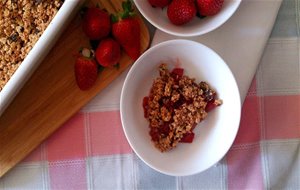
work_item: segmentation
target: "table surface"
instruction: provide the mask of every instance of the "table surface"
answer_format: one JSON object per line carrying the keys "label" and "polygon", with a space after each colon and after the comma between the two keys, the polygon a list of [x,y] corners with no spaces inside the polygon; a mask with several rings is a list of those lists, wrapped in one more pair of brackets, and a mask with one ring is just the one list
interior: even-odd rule
{"label": "table surface", "polygon": [[[126,72],[117,79],[40,146],[30,155],[0,180],[0,189],[152,189],[300,189],[300,72],[300,0],[284,0],[282,4],[275,24],[264,51],[261,61],[244,102],[240,127],[237,138],[226,156],[215,166],[200,174],[184,177],[173,177],[161,174],[148,167],[135,155],[127,142],[122,130],[119,112],[119,101],[120,93]],[[155,29],[149,23],[149,28],[153,37]]]}

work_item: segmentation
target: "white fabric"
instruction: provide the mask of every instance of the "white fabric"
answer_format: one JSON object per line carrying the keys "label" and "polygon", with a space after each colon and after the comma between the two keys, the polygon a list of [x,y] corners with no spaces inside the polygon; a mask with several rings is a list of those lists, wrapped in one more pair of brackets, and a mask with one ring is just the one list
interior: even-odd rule
{"label": "white fabric", "polygon": [[[236,13],[221,27],[214,31],[204,35],[190,38],[187,38],[204,44],[217,52],[225,61],[231,69],[235,77],[239,87],[242,102],[244,101],[250,85],[255,73],[274,23],[281,4],[281,0],[262,0],[243,0],[240,5]],[[177,38],[179,37],[172,36],[161,31],[157,30],[153,40],[152,45],[168,40]]]}

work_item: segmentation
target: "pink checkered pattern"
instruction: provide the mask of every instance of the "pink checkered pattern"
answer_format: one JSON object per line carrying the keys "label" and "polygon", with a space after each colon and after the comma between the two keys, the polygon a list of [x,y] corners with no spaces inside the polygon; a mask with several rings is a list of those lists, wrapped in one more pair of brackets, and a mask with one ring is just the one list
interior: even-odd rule
{"label": "pink checkered pattern", "polygon": [[[28,181],[32,184],[31,188],[69,189],[84,189],[102,187],[106,187],[110,189],[121,188],[125,185],[129,189],[136,187],[142,188],[155,187],[150,184],[139,184],[137,175],[148,175],[149,179],[169,179],[175,188],[179,182],[188,189],[193,188],[190,179],[179,177],[172,180],[173,177],[168,177],[153,171],[140,161],[134,154],[123,133],[118,109],[110,111],[86,112],[79,112],[67,122],[53,135],[27,157],[24,161],[5,177],[2,183],[3,187],[14,187],[15,183],[13,179],[22,180],[17,183]],[[271,188],[272,173],[270,167],[276,172],[280,173],[279,165],[285,165],[294,168],[294,178],[287,187],[297,188],[300,184],[295,180],[299,179],[299,170],[300,121],[300,94],[286,95],[257,96],[257,83],[261,82],[255,78],[243,105],[241,122],[238,134],[232,147],[220,165],[219,165],[203,173],[212,173],[200,177],[209,180],[217,178],[227,184],[207,184],[203,181],[200,185],[205,184],[207,188],[212,187],[234,189],[264,189],[269,182]],[[119,173],[121,168],[127,168],[132,174],[129,182]],[[265,165],[269,160],[265,157],[274,155],[279,161],[273,160],[273,165]],[[289,154],[295,154],[293,158],[285,159],[285,155],[279,154],[276,150],[283,151]],[[272,151],[274,141],[277,146],[283,146]],[[36,180],[47,180],[42,183],[31,183]],[[297,158],[299,163],[287,163]],[[117,170],[115,176],[110,174],[113,170]],[[25,171],[29,172],[33,177],[26,176]],[[148,170],[148,174],[142,173],[144,169]],[[103,183],[96,182],[102,177]],[[104,182],[110,176],[109,183]],[[183,183],[189,179],[189,183]],[[165,187],[162,181],[161,187]],[[274,184],[279,186],[284,184]]]}
{"label": "pink checkered pattern", "polygon": [[119,106],[120,89],[126,76],[126,72],[109,87],[102,92],[88,105],[70,119],[53,135],[35,150],[17,166],[0,180],[0,189],[91,189],[229,189],[233,190],[248,189],[300,189],[300,75],[300,43],[299,37],[289,37],[275,36],[269,40],[259,67],[243,104],[241,121],[238,134],[232,147],[223,159],[215,166],[199,174],[185,177],[173,177],[161,174],[146,166],[134,153],[130,147],[123,133],[120,119]]}

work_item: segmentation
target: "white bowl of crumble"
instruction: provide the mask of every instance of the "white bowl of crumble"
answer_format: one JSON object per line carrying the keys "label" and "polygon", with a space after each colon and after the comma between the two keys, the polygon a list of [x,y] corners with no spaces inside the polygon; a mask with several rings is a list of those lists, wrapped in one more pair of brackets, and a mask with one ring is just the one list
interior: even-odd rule
{"label": "white bowl of crumble", "polygon": [[34,0],[30,1],[26,0],[6,0],[1,2],[0,19],[0,116],[16,95],[20,89],[38,66],[41,61],[47,54],[55,43],[59,36],[80,7],[84,1],[78,0]]}
{"label": "white bowl of crumble", "polygon": [[171,40],[159,44],[149,49],[134,63],[125,80],[121,95],[120,105],[121,119],[124,132],[129,143],[137,155],[150,167],[164,174],[175,176],[183,176],[195,174],[204,171],[222,159],[231,146],[236,136],[239,126],[241,110],[241,104],[239,92],[235,79],[226,63],[211,49],[199,43],[187,40]]}
{"label": "white bowl of crumble", "polygon": [[216,29],[226,22],[235,13],[239,6],[242,0],[225,0],[220,11],[216,15],[203,17],[201,16],[196,16],[189,22],[183,25],[176,25],[172,24],[168,18],[167,13],[167,7],[162,8],[158,7],[152,7],[148,1],[149,0],[134,0],[135,5],[144,17],[153,25],[160,30],[173,35],[178,36],[182,36],[186,37],[191,36],[196,36],[205,34]]}

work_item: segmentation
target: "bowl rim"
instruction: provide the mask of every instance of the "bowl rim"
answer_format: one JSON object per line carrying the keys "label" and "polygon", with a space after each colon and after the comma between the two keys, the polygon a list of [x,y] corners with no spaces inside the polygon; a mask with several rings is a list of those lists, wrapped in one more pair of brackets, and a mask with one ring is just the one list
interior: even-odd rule
{"label": "bowl rim", "polygon": [[221,22],[217,25],[213,27],[209,28],[205,30],[199,31],[182,33],[170,30],[163,27],[155,22],[151,19],[142,11],[141,10],[139,3],[135,3],[139,1],[140,0],[133,0],[135,5],[140,13],[142,14],[145,19],[158,29],[164,32],[175,36],[184,37],[191,37],[203,35],[212,31],[220,27],[229,20],[232,16],[237,10],[240,5],[242,0],[233,0],[231,1],[236,1],[237,3],[232,12],[233,13],[228,14],[228,17]]}
{"label": "bowl rim", "polygon": [[[229,150],[232,146],[236,137],[240,126],[241,114],[241,101],[239,89],[234,75],[233,74],[231,70],[227,64],[215,51],[203,44],[191,40],[181,39],[177,39],[173,40],[170,40],[157,44],[146,51],[137,59],[130,69],[126,76],[124,83],[122,87],[120,99],[120,115],[122,127],[124,133],[126,137],[127,141],[134,152],[146,165],[155,170],[163,174],[165,174],[171,176],[188,176],[196,174],[201,173],[210,168],[219,162],[227,154]],[[128,136],[128,134],[125,126],[124,125],[124,115],[123,117],[124,112],[121,110],[124,110],[124,94],[126,90],[126,87],[130,81],[129,80],[129,76],[131,76],[137,66],[135,63],[139,62],[144,57],[148,54],[149,54],[156,49],[162,46],[175,43],[182,43],[182,42],[190,44],[194,44],[202,46],[206,48],[210,51],[211,51],[223,61],[224,63],[225,68],[229,71],[229,73],[233,78],[234,84],[233,84],[237,90],[237,94],[238,98],[236,104],[237,102],[237,107],[239,108],[238,113],[238,115],[236,115],[237,121],[237,126],[233,132],[235,137],[231,139],[231,141],[226,148],[224,154],[214,163],[205,167],[205,168],[199,171],[196,170],[192,172],[178,173],[171,172],[162,170],[159,168],[145,161],[138,151],[136,151],[136,147]]]}

